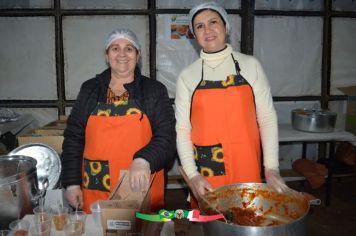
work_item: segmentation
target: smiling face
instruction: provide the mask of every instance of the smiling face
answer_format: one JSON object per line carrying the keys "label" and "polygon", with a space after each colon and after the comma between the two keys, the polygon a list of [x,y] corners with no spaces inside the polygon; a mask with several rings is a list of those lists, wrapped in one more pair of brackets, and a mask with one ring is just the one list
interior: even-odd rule
{"label": "smiling face", "polygon": [[225,46],[226,32],[226,28],[224,23],[221,17],[217,12],[210,10],[205,10],[197,14],[193,21],[193,25],[195,36],[199,45],[203,48],[204,52],[210,53],[215,52],[222,50]]}
{"label": "smiling face", "polygon": [[129,40],[121,38],[113,41],[107,50],[106,55],[106,59],[109,64],[112,71],[115,75],[122,78],[126,78],[134,76],[134,71],[137,63],[139,59],[139,54],[137,50]]}

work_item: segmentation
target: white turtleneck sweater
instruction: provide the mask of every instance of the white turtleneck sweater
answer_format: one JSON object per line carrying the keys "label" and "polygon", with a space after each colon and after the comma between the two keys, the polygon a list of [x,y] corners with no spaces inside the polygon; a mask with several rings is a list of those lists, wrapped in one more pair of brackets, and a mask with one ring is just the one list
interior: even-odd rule
{"label": "white turtleneck sweater", "polygon": [[[252,56],[233,51],[231,46],[228,43],[225,49],[216,53],[206,53],[201,50],[200,58],[184,69],[179,75],[176,86],[175,111],[176,116],[177,146],[178,153],[184,170],[190,179],[198,174],[193,155],[193,145],[191,139],[191,132],[190,113],[192,93],[201,80],[202,62],[204,59],[204,80],[217,81],[223,81],[231,74],[236,74],[235,67],[231,54],[232,53],[234,57],[238,62],[241,69],[241,74],[248,82],[252,87],[255,99],[257,119],[261,138],[264,163],[264,167],[270,169],[278,169],[279,164],[278,155],[279,150],[277,118],[273,103],[269,84],[263,69],[257,59]],[[255,120],[255,117],[250,118]]]}

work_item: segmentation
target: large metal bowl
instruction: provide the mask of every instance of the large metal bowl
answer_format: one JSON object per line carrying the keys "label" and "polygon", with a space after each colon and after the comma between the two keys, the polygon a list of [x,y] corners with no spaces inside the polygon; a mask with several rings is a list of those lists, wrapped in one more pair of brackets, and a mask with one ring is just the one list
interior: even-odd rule
{"label": "large metal bowl", "polygon": [[223,186],[205,195],[209,205],[205,211],[211,213],[222,212],[225,216],[228,222],[214,221],[204,223],[203,227],[205,235],[234,235],[265,236],[271,235],[276,236],[296,235],[297,236],[306,235],[306,216],[309,211],[309,204],[320,203],[318,198],[314,203],[305,195],[291,190],[287,193],[279,193],[270,188],[267,184],[261,183],[246,183],[242,184],[235,184]]}
{"label": "large metal bowl", "polygon": [[36,160],[27,156],[16,155],[12,156],[0,156],[0,229],[8,229],[8,224],[12,221],[21,218],[27,214],[31,214],[36,200],[39,196],[39,192],[37,180],[36,167]]}
{"label": "large metal bowl", "polygon": [[292,125],[294,129],[307,132],[331,132],[334,130],[337,116],[338,115],[334,112],[329,111],[325,110],[307,109],[303,108],[305,109],[296,109],[292,110]]}

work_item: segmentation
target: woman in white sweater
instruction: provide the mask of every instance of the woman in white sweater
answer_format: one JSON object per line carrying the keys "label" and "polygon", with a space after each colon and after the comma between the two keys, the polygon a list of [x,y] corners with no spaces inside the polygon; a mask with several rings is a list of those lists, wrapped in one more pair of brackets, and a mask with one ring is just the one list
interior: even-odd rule
{"label": "woman in white sweater", "polygon": [[279,174],[278,147],[278,135],[277,118],[270,91],[270,87],[265,74],[259,62],[254,57],[236,52],[225,42],[230,29],[226,11],[221,6],[214,2],[207,2],[194,7],[190,12],[190,28],[202,49],[200,53],[200,58],[183,70],[180,74],[177,82],[175,103],[176,109],[176,115],[177,147],[182,166],[190,181],[191,189],[196,196],[202,195],[208,190],[227,184],[253,182],[261,182],[261,143],[263,154],[266,182],[279,191],[283,191],[287,187]]}

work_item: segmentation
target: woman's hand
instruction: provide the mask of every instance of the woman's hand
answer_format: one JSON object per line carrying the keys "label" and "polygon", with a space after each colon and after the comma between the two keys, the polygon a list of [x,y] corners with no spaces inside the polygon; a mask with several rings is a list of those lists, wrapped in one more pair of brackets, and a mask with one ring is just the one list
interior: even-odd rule
{"label": "woman's hand", "polygon": [[289,189],[280,175],[278,169],[271,169],[265,168],[265,177],[267,184],[280,193],[285,191]]}
{"label": "woman's hand", "polygon": [[83,206],[83,196],[82,191],[79,185],[70,185],[72,186],[68,186],[65,191],[65,197],[69,204],[73,207],[77,209],[81,209]]}
{"label": "woman's hand", "polygon": [[129,170],[129,178],[131,189],[136,192],[143,191],[147,191],[149,187],[150,177],[151,172],[149,163],[145,160],[141,158],[138,158],[134,159]]}
{"label": "woman's hand", "polygon": [[207,190],[212,192],[213,188],[205,178],[199,174],[198,174],[196,175],[190,179],[190,181],[193,193],[197,199],[198,198],[199,198],[205,194]]}

